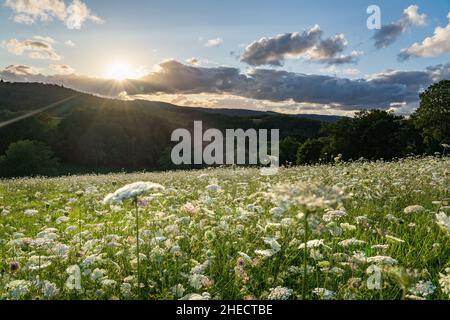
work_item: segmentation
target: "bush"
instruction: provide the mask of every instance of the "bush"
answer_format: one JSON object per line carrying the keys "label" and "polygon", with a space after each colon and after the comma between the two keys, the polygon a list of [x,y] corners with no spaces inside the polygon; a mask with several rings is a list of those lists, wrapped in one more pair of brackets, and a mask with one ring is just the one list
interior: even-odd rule
{"label": "bush", "polygon": [[29,140],[22,140],[17,142],[10,144],[4,156],[0,157],[0,175],[3,177],[9,177],[32,176],[39,175],[50,176],[58,174],[59,162],[54,156],[53,152],[49,146],[42,142]]}

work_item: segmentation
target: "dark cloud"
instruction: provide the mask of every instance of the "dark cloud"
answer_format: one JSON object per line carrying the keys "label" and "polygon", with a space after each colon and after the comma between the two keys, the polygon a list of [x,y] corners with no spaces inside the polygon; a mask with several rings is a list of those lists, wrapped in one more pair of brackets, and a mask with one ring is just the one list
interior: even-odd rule
{"label": "dark cloud", "polygon": [[389,70],[385,72],[373,75],[367,79],[359,79],[355,80],[321,75],[310,75],[277,70],[260,69],[250,70],[248,74],[242,74],[238,68],[221,67],[209,68],[188,65],[172,60],[160,64],[158,70],[139,80],[129,80],[121,82],[96,78],[92,78],[75,75],[58,75],[46,76],[30,72],[23,66],[18,69],[11,66],[0,72],[0,77],[14,81],[35,81],[60,84],[85,92],[89,92],[105,96],[117,96],[122,92],[126,91],[129,96],[150,94],[197,94],[204,93],[230,95],[263,101],[280,102],[290,101],[294,103],[327,106],[336,110],[350,110],[374,108],[388,109],[394,105],[407,105],[418,103],[419,93],[435,81],[450,78],[450,64],[434,66],[422,71],[401,71]]}
{"label": "dark cloud", "polygon": [[384,25],[380,29],[376,31],[372,38],[375,42],[375,47],[379,49],[387,47],[395,42],[401,33],[405,32],[409,28],[415,25],[422,25],[425,23],[426,15],[418,13],[419,7],[416,5],[412,5],[405,9],[402,18],[396,22]]}
{"label": "dark cloud", "polygon": [[353,63],[357,61],[359,54],[355,53],[345,56],[341,54],[347,48],[347,42],[343,34],[338,34],[332,38],[322,39],[323,33],[319,26],[317,25],[301,33],[290,33],[282,34],[272,38],[263,38],[254,42],[247,46],[241,58],[242,62],[255,66],[266,65],[281,66],[286,59],[297,58],[302,58],[311,61],[330,64],[334,64]]}

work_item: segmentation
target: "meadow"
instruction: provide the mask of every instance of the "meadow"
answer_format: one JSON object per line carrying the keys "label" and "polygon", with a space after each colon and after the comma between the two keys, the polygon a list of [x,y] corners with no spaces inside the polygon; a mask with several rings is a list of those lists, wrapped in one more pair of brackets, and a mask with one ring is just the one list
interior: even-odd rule
{"label": "meadow", "polygon": [[[450,298],[450,158],[437,156],[409,158],[391,162],[358,162],[283,168],[275,176],[263,176],[258,169],[235,167],[173,172],[72,176],[57,178],[25,178],[0,181],[0,299],[289,299],[401,299],[432,300]],[[133,188],[111,195],[123,186],[140,181],[155,183],[147,192],[132,193]]]}

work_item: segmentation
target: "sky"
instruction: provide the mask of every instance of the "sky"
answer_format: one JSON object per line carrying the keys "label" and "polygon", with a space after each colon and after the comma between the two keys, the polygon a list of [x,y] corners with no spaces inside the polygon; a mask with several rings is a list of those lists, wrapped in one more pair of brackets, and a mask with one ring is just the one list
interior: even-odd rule
{"label": "sky", "polygon": [[[33,81],[62,84],[81,91],[123,99],[144,99],[164,101],[187,106],[239,108],[276,111],[287,113],[351,114],[357,110],[379,108],[409,115],[418,105],[419,93],[434,82],[450,78],[450,0],[397,1],[348,1],[316,0],[312,1],[286,0],[275,1],[153,0],[0,0],[0,77],[9,81]],[[381,14],[381,28],[372,30],[367,27],[367,7],[377,4]]]}

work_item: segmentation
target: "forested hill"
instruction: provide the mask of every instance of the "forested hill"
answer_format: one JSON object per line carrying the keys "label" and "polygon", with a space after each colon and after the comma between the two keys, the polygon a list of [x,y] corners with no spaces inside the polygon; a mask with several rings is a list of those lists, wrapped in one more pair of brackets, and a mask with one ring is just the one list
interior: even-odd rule
{"label": "forested hill", "polygon": [[[63,164],[69,164],[77,167],[96,168],[154,169],[170,166],[167,156],[171,150],[170,135],[173,130],[180,127],[191,128],[194,120],[202,120],[205,128],[217,128],[223,130],[229,128],[268,128],[279,128],[282,138],[290,137],[299,143],[318,136],[323,122],[296,115],[292,116],[270,112],[229,109],[210,109],[182,107],[166,103],[139,100],[135,101],[126,101],[103,98],[79,92],[59,86],[34,83],[15,83],[1,82],[0,87],[0,122],[10,120],[68,97],[74,98],[40,114],[0,129],[0,155],[4,154],[11,144],[20,140],[35,140],[44,142],[54,151]],[[322,119],[328,122],[336,121],[338,117],[316,116],[312,115],[316,119]]]}

